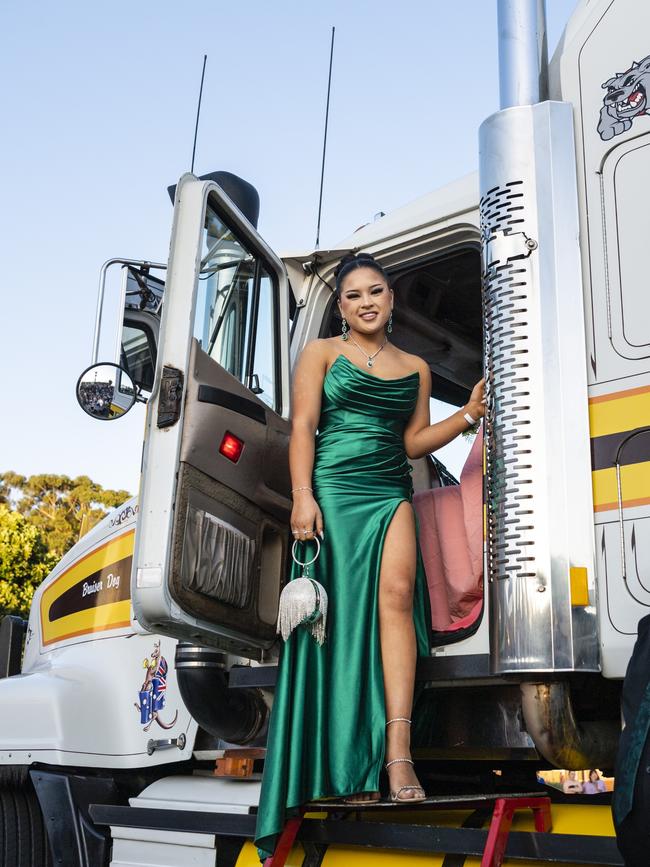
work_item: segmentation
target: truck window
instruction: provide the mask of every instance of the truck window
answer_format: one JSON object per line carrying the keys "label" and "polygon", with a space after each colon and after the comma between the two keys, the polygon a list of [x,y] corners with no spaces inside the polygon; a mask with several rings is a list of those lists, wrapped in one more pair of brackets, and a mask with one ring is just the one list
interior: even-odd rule
{"label": "truck window", "polygon": [[250,388],[271,408],[277,409],[277,380],[273,338],[277,316],[277,286],[261,260],[249,252],[208,202],[203,236],[202,255],[193,332],[205,352],[226,370]]}
{"label": "truck window", "polygon": [[625,342],[632,347],[648,347],[650,343],[650,297],[644,280],[639,278],[639,253],[645,248],[647,223],[644,217],[648,193],[650,192],[650,179],[647,170],[650,146],[645,144],[632,147],[617,160],[613,175],[617,229],[617,245],[622,327]]}
{"label": "truck window", "polygon": [[273,408],[273,396],[275,392],[275,374],[273,329],[274,315],[274,290],[272,278],[262,269],[259,287],[259,299],[253,367],[253,372],[257,375],[260,387],[264,390],[257,396]]}
{"label": "truck window", "polygon": [[129,374],[134,382],[141,388],[149,392],[152,391],[155,368],[155,344],[152,336],[145,326],[134,323],[125,322],[123,326],[121,348],[121,365]]}

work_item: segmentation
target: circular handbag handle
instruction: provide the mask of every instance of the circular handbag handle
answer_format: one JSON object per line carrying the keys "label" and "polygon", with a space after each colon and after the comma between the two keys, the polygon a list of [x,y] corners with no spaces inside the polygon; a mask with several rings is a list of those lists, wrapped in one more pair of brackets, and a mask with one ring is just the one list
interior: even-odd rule
{"label": "circular handbag handle", "polygon": [[[320,542],[318,537],[314,536],[313,540],[303,540],[297,539],[293,542],[292,546],[291,553],[293,559],[297,564],[302,566],[306,566],[310,565],[315,562],[320,552]],[[298,560],[295,554],[295,548],[297,544],[304,541],[315,541],[317,545],[317,550],[315,556],[310,560],[306,562],[302,562]]]}

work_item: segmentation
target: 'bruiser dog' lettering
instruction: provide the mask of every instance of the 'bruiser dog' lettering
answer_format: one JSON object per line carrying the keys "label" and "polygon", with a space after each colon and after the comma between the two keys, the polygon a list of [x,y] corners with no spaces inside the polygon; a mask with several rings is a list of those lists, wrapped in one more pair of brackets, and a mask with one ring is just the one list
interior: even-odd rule
{"label": "'bruiser dog' lettering", "polygon": [[[82,586],[82,598],[90,594],[101,592],[104,588],[102,579],[98,581],[88,582],[84,582]],[[115,575],[110,572],[106,578],[106,589],[119,588],[120,584],[120,575]]]}

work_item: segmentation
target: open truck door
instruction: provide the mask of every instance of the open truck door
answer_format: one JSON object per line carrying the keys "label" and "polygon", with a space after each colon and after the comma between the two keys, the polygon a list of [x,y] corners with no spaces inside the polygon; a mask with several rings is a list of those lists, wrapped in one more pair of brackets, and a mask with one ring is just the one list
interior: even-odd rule
{"label": "open truck door", "polygon": [[135,617],[148,630],[216,647],[235,654],[258,659],[274,642],[278,599],[288,551],[288,524],[291,506],[287,454],[289,431],[289,285],[283,264],[219,185],[185,174],[177,186],[155,380],[147,414],[132,588]]}

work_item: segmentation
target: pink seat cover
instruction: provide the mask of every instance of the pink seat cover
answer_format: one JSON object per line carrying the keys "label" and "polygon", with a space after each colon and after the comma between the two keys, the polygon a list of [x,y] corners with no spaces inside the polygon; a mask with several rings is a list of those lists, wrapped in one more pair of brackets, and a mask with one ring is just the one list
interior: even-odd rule
{"label": "pink seat cover", "polygon": [[432,615],[432,628],[437,631],[456,631],[471,625],[480,614],[483,602],[483,517],[482,492],[483,458],[482,454],[483,430],[481,426],[462,470],[459,485],[432,489],[415,493],[413,500],[419,523],[419,538],[430,596]]}

